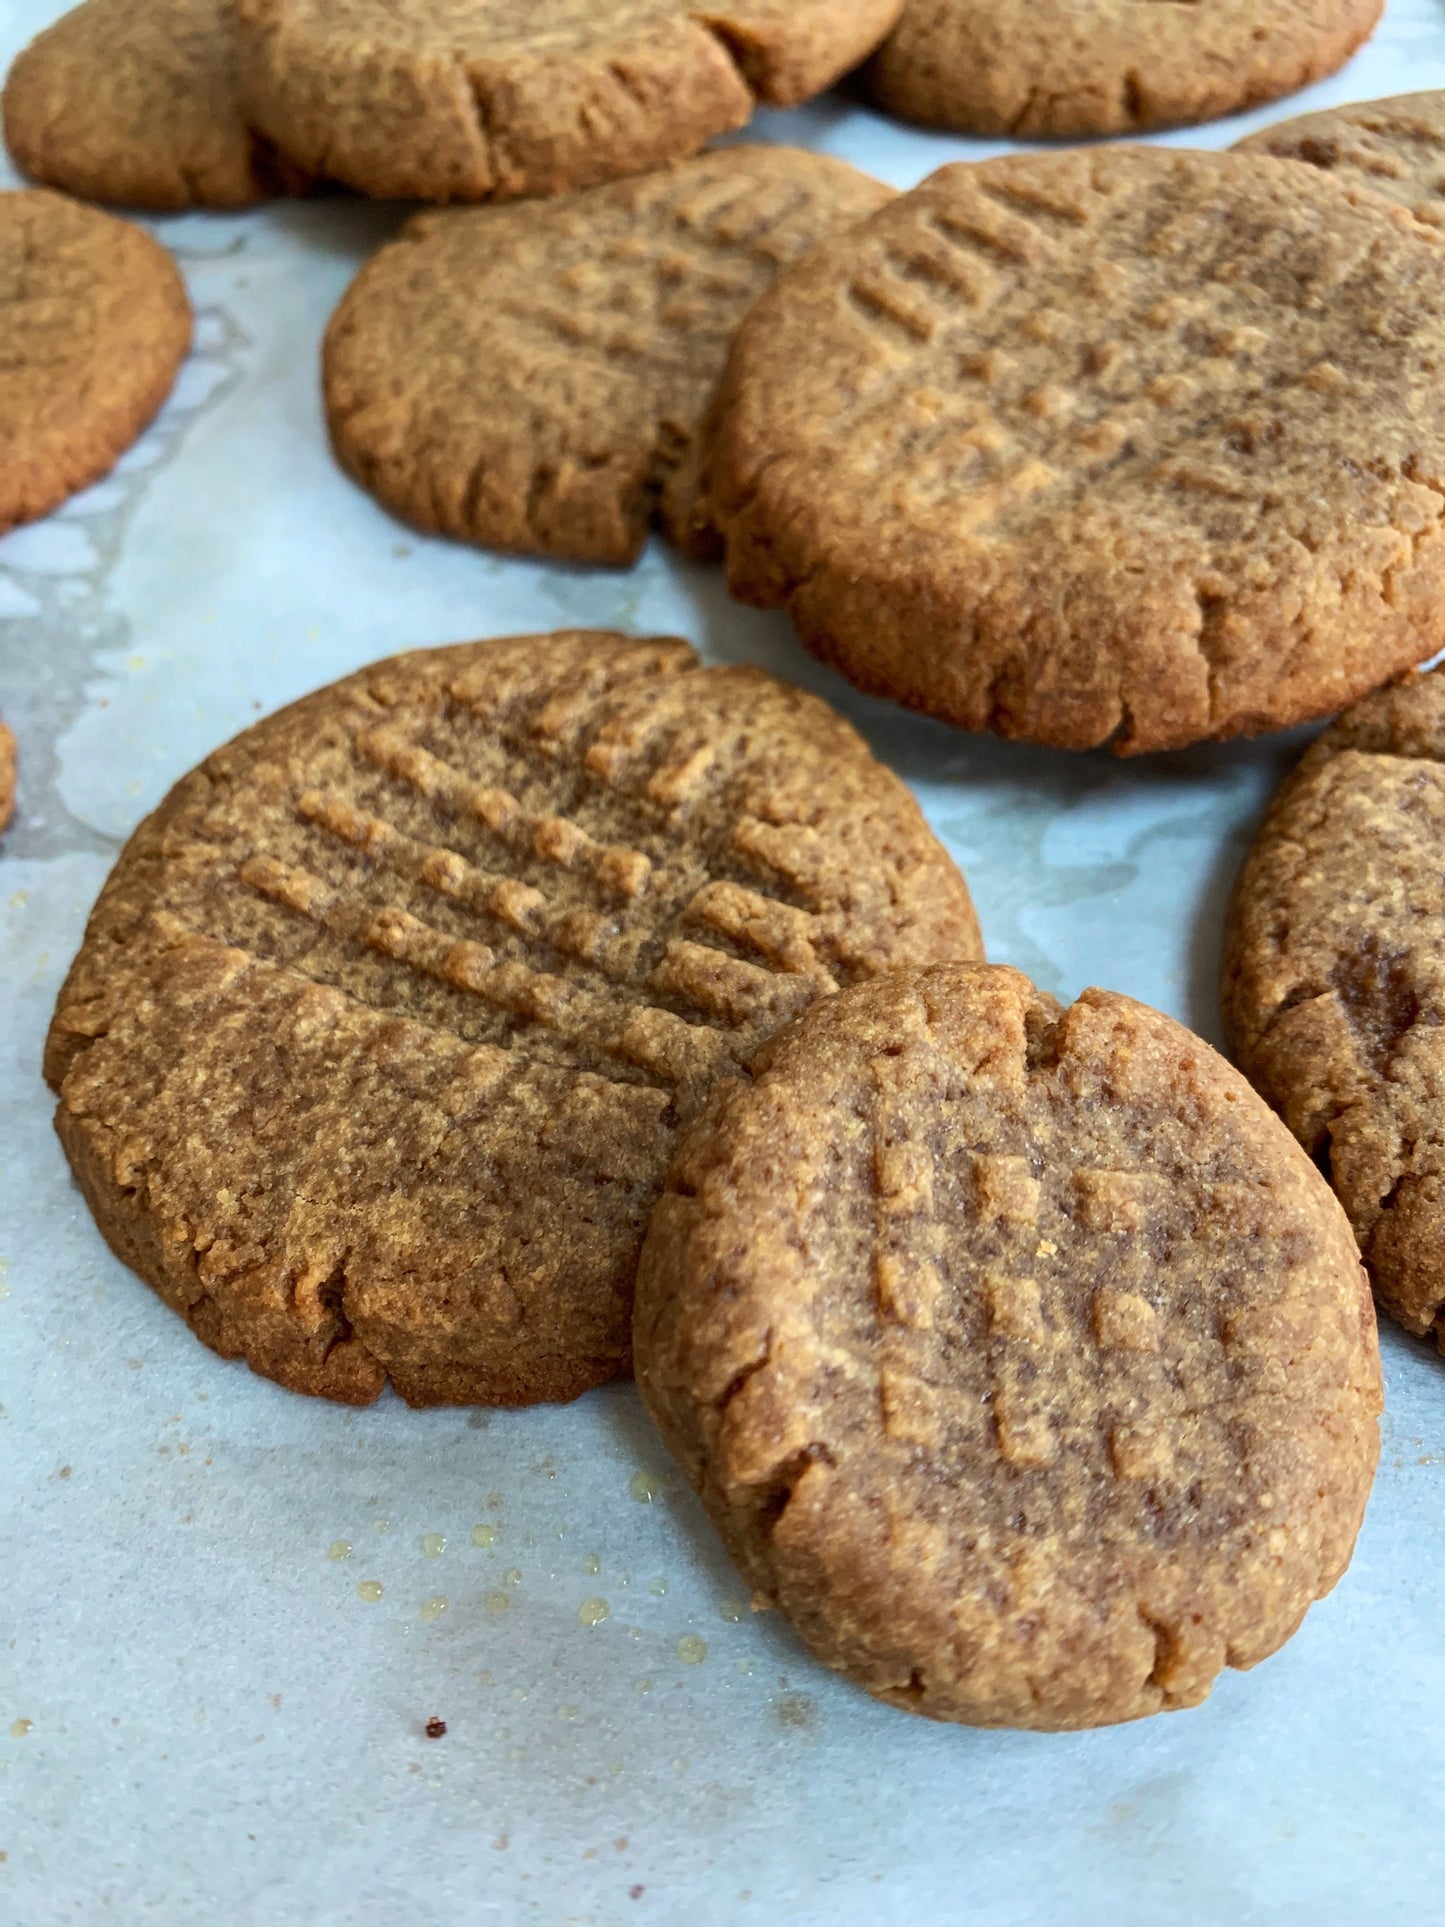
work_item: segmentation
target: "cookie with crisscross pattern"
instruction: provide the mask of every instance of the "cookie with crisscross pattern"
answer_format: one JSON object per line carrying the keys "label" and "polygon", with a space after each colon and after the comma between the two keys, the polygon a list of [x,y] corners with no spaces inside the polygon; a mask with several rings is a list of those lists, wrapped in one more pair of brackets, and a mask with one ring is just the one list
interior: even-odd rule
{"label": "cookie with crisscross pattern", "polygon": [[389,1379],[411,1403],[564,1399],[628,1369],[630,1300],[637,1250],[676,1134],[719,1079],[739,1073],[766,1036],[817,998],[898,963],[979,952],[967,889],[905,788],[827,705],[752,668],[702,668],[685,644],[570,631],[417,653],[374,665],[259,723],[188,775],[130,840],[101,896],[58,1004],[46,1055],[62,1141],[106,1239],[211,1345],[296,1389],[363,1403]]}
{"label": "cookie with crisscross pattern", "polygon": [[1335,710],[1445,644],[1445,241],[1404,211],[1314,170],[1243,155],[1129,148],[1021,156],[943,170],[860,225],[826,240],[761,299],[742,324],[720,390],[707,503],[726,540],[731,585],[744,600],[788,608],[806,644],[865,688],[962,725],[1055,744],[1139,752],[1278,727]]}
{"label": "cookie with crisscross pattern", "polygon": [[830,232],[877,210],[890,191],[842,162],[788,147],[752,145],[717,150],[669,169],[534,204],[427,211],[363,267],[329,324],[324,351],[324,389],[333,445],[347,470],[392,510],[424,528],[514,552],[613,563],[633,561],[654,518],[681,546],[701,552],[716,543],[697,507],[700,431],[739,321],[780,272]]}
{"label": "cookie with crisscross pattern", "polygon": [[760,1599],[779,1606],[821,1659],[894,1704],[947,1720],[1047,1728],[1089,1726],[1197,1703],[1225,1665],[1248,1667],[1277,1649],[1347,1565],[1377,1459],[1380,1374],[1372,1305],[1348,1225],[1329,1189],[1277,1119],[1217,1053],[1169,1019],[1115,994],[1090,990],[1066,1010],[1011,970],[972,966],[899,971],[820,1003],[764,1048],[752,1079],[722,1088],[681,1142],[650,1229],[639,1274],[634,1345],[641,1395]]}

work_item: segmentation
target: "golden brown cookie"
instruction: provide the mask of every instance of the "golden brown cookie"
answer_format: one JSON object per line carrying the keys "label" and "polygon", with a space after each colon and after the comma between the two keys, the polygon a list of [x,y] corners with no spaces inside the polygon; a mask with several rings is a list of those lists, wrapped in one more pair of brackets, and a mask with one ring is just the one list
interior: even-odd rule
{"label": "golden brown cookie", "polygon": [[1347,1566],[1376,1465],[1381,1388],[1373,1309],[1347,1222],[1326,1186],[1277,1120],[1218,1055],[1174,1022],[1119,995],[1091,989],[1066,1011],[1010,969],[955,966],[893,973],[819,1004],[758,1055],[755,1078],[724,1085],[680,1143],[645,1244],[637,1285],[635,1343],[639,1391],[760,1601],[779,1606],[820,1659],[893,1704],[945,1720],[1051,1729],[1098,1725],[1199,1703],[1225,1666],[1249,1667],[1278,1648]]}
{"label": "golden brown cookie", "polygon": [[631,1295],[637,1252],[678,1128],[771,1031],[819,996],[898,963],[980,952],[968,891],[905,788],[826,704],[748,667],[702,669],[685,643],[570,632],[420,652],[380,663],[282,710],[208,757],[136,832],[102,893],[58,1004],[46,1054],[61,1139],[105,1238],[212,1347],[295,1389],[361,1404],[390,1381],[413,1404],[563,1400],[629,1369]]}
{"label": "golden brown cookie", "polygon": [[699,434],[738,321],[779,272],[829,232],[877,210],[891,191],[841,162],[787,147],[743,146],[719,150],[667,170],[534,205],[432,211],[418,216],[362,269],[331,321],[324,349],[324,394],[334,447],[344,468],[394,512],[424,528],[514,552],[614,563],[634,561],[654,518],[685,548],[708,546],[696,514]]}
{"label": "golden brown cookie", "polygon": [[1022,137],[1115,134],[1206,121],[1279,98],[1334,72],[1375,29],[1385,0],[1028,0],[906,0],[901,19],[868,68],[870,87],[880,103],[903,118],[972,133]]}
{"label": "golden brown cookie", "polygon": [[732,589],[746,601],[788,608],[807,646],[864,688],[964,726],[1078,749],[1108,742],[1127,754],[1280,727],[1333,710],[1445,645],[1445,243],[1407,216],[1309,169],[1238,155],[1126,148],[1015,157],[944,170],[855,229],[825,241],[757,304],[741,327],[720,390],[708,505],[726,539]]}
{"label": "golden brown cookie", "polygon": [[373,196],[478,201],[556,194],[656,168],[699,150],[715,135],[746,124],[758,104],[791,105],[820,92],[869,54],[898,17],[901,0],[530,0],[239,0],[237,12],[242,95],[254,122],[305,170],[337,179]]}
{"label": "golden brown cookie", "polygon": [[16,747],[13,733],[0,718],[0,832],[8,827],[13,817],[16,791]]}
{"label": "golden brown cookie", "polygon": [[34,179],[84,198],[160,210],[246,207],[279,193],[302,191],[305,177],[247,125],[237,95],[233,38],[226,0],[85,0],[32,41],[16,58],[5,81],[3,100],[5,142],[18,168]]}
{"label": "golden brown cookie", "polygon": [[1340,182],[1382,196],[1406,208],[1431,227],[1445,228],[1445,92],[1423,92],[1381,100],[1348,104],[1276,123],[1238,143],[1236,150],[1303,162],[1330,173]]}
{"label": "golden brown cookie", "polygon": [[1438,671],[1367,697],[1329,727],[1286,781],[1264,820],[1236,888],[1227,927],[1223,1001],[1228,1041],[1238,1063],[1330,1176],[1351,1220],[1382,1307],[1413,1333],[1434,1332],[1445,1350],[1445,1028],[1445,678]]}
{"label": "golden brown cookie", "polygon": [[0,455],[0,531],[45,514],[74,492],[105,475],[167,398],[191,342],[191,311],[182,278],[168,252],[140,228],[45,190],[0,192]]}

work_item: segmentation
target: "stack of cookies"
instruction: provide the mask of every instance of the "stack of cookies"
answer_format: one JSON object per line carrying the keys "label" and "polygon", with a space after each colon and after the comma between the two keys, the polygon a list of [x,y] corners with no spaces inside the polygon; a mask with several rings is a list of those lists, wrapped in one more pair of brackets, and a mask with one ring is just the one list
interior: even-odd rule
{"label": "stack of cookies", "polygon": [[[945,1720],[1060,1729],[1185,1707],[1279,1647],[1348,1565],[1377,1462],[1381,1380],[1372,1296],[1419,1334],[1445,1322],[1445,1148],[1433,1121],[1444,1020],[1445,681],[1404,678],[1445,642],[1445,265],[1435,96],[1306,116],[1226,153],[1096,145],[951,166],[899,196],[833,158],[784,147],[706,143],[849,72],[895,113],[964,131],[1084,136],[1198,120],[1278,96],[1336,68],[1375,25],[1381,0],[1163,8],[1142,0],[725,0],[401,0],[87,0],[21,55],[5,87],[6,140],[29,174],[73,193],[155,207],[235,207],[321,183],[430,201],[360,272],[326,330],[320,379],[338,461],[389,510],[425,530],[511,553],[630,565],[655,527],[692,559],[723,560],[737,599],[788,613],[804,646],[861,688],[962,728],[1081,751],[1160,752],[1336,715],[1262,826],[1229,918],[1225,1019],[1242,1075],[1172,1019],[1103,989],[1064,1007],[985,955],[967,886],[904,786],[825,703],[749,668],[704,668],[685,643],[584,630],[418,651],[377,663],[257,724],[181,781],[120,855],[62,991],[45,1054],[62,1144],[103,1235],[209,1345],[298,1392],[364,1404],[390,1385],[413,1405],[563,1401],[629,1372],[760,1603],[779,1607],[822,1660],[889,1702]],[[187,347],[189,310],[167,258],[141,231],[39,189],[0,198],[0,270],[27,349],[0,389],[0,524],[40,513],[105,468],[159,404]],[[124,372],[77,386],[77,356]]]}

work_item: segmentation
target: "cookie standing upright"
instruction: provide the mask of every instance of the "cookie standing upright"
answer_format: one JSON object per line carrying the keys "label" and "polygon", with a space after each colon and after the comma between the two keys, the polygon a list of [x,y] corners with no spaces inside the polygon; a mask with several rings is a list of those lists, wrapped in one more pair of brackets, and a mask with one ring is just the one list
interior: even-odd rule
{"label": "cookie standing upright", "polygon": [[1445,243],[1406,214],[1310,170],[1235,155],[1129,148],[1015,157],[942,171],[849,233],[825,241],[759,302],[741,326],[721,387],[707,490],[737,595],[790,612],[806,645],[863,687],[963,726],[1070,747],[1146,751],[1278,727],[1334,710],[1445,644],[1445,533],[1438,477],[1445,469]]}
{"label": "cookie standing upright", "polygon": [[739,320],[781,270],[830,232],[877,210],[890,190],[841,162],[786,147],[745,146],[719,150],[665,171],[531,205],[427,211],[364,267],[331,320],[324,349],[324,390],[333,443],[346,469],[392,510],[427,529],[517,552],[618,564],[635,559],[654,517],[682,547],[704,549],[710,538],[696,511],[701,428]]}
{"label": "cookie standing upright", "polygon": [[0,193],[0,322],[5,346],[0,368],[0,531],[49,512],[69,495],[103,476],[143,430],[168,395],[190,345],[192,318],[184,283],[169,253],[140,228],[42,189]]}
{"label": "cookie standing upright", "polygon": [[1438,671],[1368,697],[1337,720],[1309,750],[1270,807],[1236,886],[1227,926],[1223,1002],[1227,1036],[1238,1062],[1312,1154],[1324,1162],[1354,1226],[1382,1306],[1409,1330],[1445,1341],[1445,1134],[1440,1097],[1445,1085],[1445,679]]}
{"label": "cookie standing upright", "polygon": [[757,1596],[780,1607],[820,1659],[893,1704],[945,1720],[1054,1729],[1103,1724],[1198,1703],[1224,1666],[1249,1667],[1275,1650],[1347,1566],[1379,1454],[1380,1373],[1372,1304],[1344,1213],[1286,1130],[1223,1059],[1172,1021],[1114,993],[1088,991],[1067,1011],[1008,969],[947,967],[894,973],[817,1005],[764,1049],[752,1080],[723,1086],[681,1142],[649,1232],[638,1279],[635,1343],[639,1391]]}
{"label": "cookie standing upright", "polygon": [[714,136],[746,124],[758,104],[790,106],[822,91],[871,52],[898,17],[900,0],[613,0],[237,0],[242,96],[255,123],[300,165],[374,195],[440,201],[504,200],[560,193],[653,169],[698,151]]}
{"label": "cookie standing upright", "polygon": [[638,1247],[678,1128],[771,1031],[818,997],[900,962],[979,952],[968,891],[904,787],[828,706],[751,668],[702,669],[685,644],[572,631],[423,652],[374,665],[256,725],[183,780],[127,845],[97,905],[54,1015],[46,1059],[64,1148],[106,1239],[210,1345],[295,1389],[361,1403],[390,1381],[414,1404],[567,1399],[629,1368],[631,1291]]}
{"label": "cookie standing upright", "polygon": [[1384,0],[1193,0],[1192,4],[1161,4],[1159,0],[907,0],[898,25],[869,66],[869,84],[880,104],[905,118],[973,133],[1024,138],[1128,133],[1219,118],[1292,93],[1335,71],[1366,40],[1382,16]]}
{"label": "cookie standing upright", "polygon": [[1400,204],[1432,228],[1445,228],[1445,92],[1431,91],[1373,101],[1351,103],[1278,122],[1241,141],[1234,151],[1302,162],[1326,172],[1340,182]]}
{"label": "cookie standing upright", "polygon": [[242,208],[305,185],[304,177],[246,124],[238,98],[233,34],[226,0],[85,0],[32,41],[16,58],[6,78],[3,97],[4,139],[18,167],[33,179],[87,199],[161,210]]}

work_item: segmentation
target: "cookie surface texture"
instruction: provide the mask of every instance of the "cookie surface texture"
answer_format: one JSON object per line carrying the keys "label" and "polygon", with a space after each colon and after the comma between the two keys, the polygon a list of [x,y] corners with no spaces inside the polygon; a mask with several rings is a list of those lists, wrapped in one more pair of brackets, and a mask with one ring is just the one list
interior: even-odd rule
{"label": "cookie surface texture", "polygon": [[1300,161],[1325,171],[1344,184],[1376,194],[1405,207],[1432,228],[1445,228],[1445,92],[1432,91],[1374,101],[1348,104],[1276,123],[1239,143],[1234,151]]}
{"label": "cookie surface texture", "polygon": [[828,706],[751,668],[701,669],[685,644],[575,631],[423,652],[378,664],[257,724],[183,780],[122,852],[60,998],[47,1052],[59,1134],[106,1239],[215,1348],[298,1390],[364,1403],[389,1379],[415,1404],[560,1400],[628,1370],[635,1257],[678,1127],[772,1030],[823,993],[904,960],[979,952],[968,891],[905,789]]}
{"label": "cookie surface texture", "polygon": [[424,528],[514,552],[614,563],[634,560],[655,517],[684,548],[707,548],[696,510],[699,435],[738,322],[779,273],[831,231],[876,211],[891,191],[841,162],[782,146],[721,149],[668,170],[537,204],[432,211],[418,216],[362,270],[330,323],[324,353],[325,399],[334,447],[346,470],[394,512]]}
{"label": "cookie surface texture", "polygon": [[908,0],[898,25],[869,66],[869,84],[880,103],[903,118],[963,131],[1023,138],[1125,133],[1206,121],[1288,95],[1335,71],[1373,31],[1383,11],[1383,0],[1194,0],[1194,4],[1160,4],[1160,0]]}
{"label": "cookie surface texture", "polygon": [[1332,711],[1445,645],[1445,384],[1445,243],[1406,214],[1305,168],[1240,156],[1130,148],[1020,157],[944,170],[858,227],[824,242],[758,303],[741,326],[719,393],[719,428],[709,460],[709,508],[726,538],[731,584],[744,601],[788,607],[806,645],[864,688],[961,725],[1078,749],[1108,742],[1125,754],[1273,728]]}
{"label": "cookie surface texture", "polygon": [[1224,1060],[1169,1019],[1114,994],[1090,990],[1065,1011],[1011,970],[950,967],[897,973],[818,1005],[763,1052],[754,1082],[725,1085],[680,1144],[639,1270],[635,1339],[639,1390],[757,1596],[780,1607],[818,1657],[888,1702],[944,1720],[1053,1729],[1092,1726],[1198,1703],[1224,1666],[1248,1667],[1275,1650],[1347,1566],[1378,1456],[1379,1362],[1370,1294],[1342,1211],[1286,1131]]}
{"label": "cookie surface texture", "polygon": [[901,0],[725,0],[708,7],[691,0],[238,0],[242,97],[253,120],[299,165],[380,197],[481,201],[556,194],[653,169],[698,151],[714,136],[746,124],[758,103],[790,106],[822,91],[871,52],[898,17]]}
{"label": "cookie surface texture", "polygon": [[159,210],[243,208],[282,192],[299,192],[303,178],[248,127],[239,105],[232,32],[224,0],[86,0],[43,32],[17,56],[6,79],[3,100],[5,141],[18,167],[33,179],[87,199]]}
{"label": "cookie surface texture", "polygon": [[16,792],[16,747],[13,731],[0,719],[0,832],[8,827],[13,817]]}
{"label": "cookie surface texture", "polygon": [[182,278],[169,253],[140,228],[47,191],[34,189],[0,193],[0,322],[6,345],[0,376],[0,531],[39,516],[107,472],[166,400],[191,341],[191,311]]}
{"label": "cookie surface texture", "polygon": [[1411,1332],[1441,1336],[1445,1291],[1445,1137],[1438,1094],[1445,1085],[1445,711],[1445,679],[1436,672],[1368,697],[1326,730],[1282,787],[1261,827],[1235,891],[1227,930],[1223,1004],[1231,1053],[1312,1154],[1324,1161],[1356,1232],[1382,1306]]}

